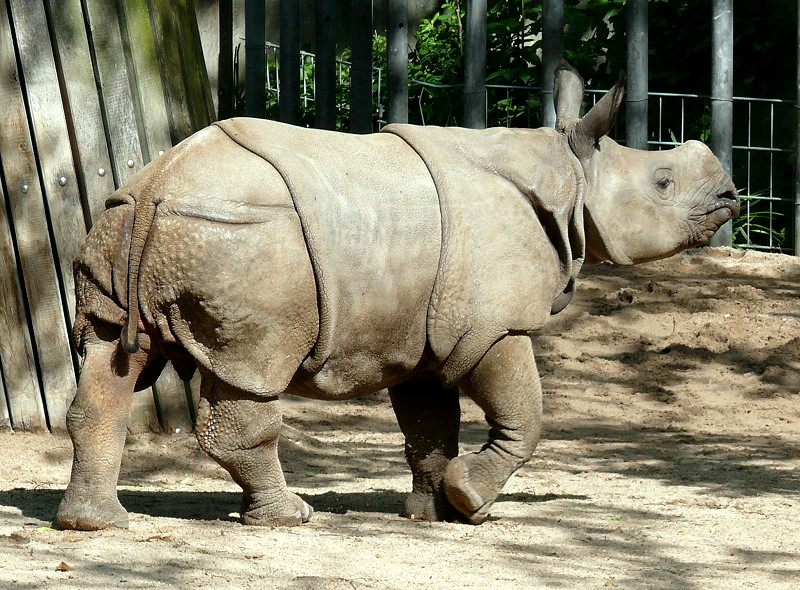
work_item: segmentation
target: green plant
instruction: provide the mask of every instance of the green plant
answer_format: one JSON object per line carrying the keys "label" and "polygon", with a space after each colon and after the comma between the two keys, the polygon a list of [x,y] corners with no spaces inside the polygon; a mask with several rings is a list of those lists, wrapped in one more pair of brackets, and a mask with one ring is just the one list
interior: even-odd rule
{"label": "green plant", "polygon": [[[776,228],[775,220],[784,216],[784,214],[769,207],[770,202],[763,199],[761,195],[741,196],[742,210],[740,216],[733,220],[732,240],[735,247],[745,247],[757,245],[767,245],[771,242],[782,246],[786,240],[786,227]],[[758,237],[767,239],[768,244],[759,244]]]}

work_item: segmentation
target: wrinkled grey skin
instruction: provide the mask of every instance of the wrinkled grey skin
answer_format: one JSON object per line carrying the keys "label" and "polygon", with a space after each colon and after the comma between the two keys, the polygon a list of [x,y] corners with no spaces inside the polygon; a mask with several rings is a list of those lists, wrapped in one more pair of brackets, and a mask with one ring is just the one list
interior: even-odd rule
{"label": "wrinkled grey skin", "polygon": [[[414,481],[404,509],[408,516],[428,520],[460,519],[475,524],[482,523],[507,479],[531,457],[541,432],[541,390],[529,335],[569,302],[582,262],[629,264],[664,257],[705,241],[721,224],[739,213],[735,186],[708,149],[695,141],[662,153],[623,148],[607,137],[622,97],[621,82],[581,119],[582,81],[565,65],[556,77],[557,130],[473,130],[393,126],[367,137],[295,128],[266,121],[234,119],[207,128],[156,160],[113,196],[75,260],[78,309],[73,336],[84,361],[77,395],[67,416],[74,447],[73,473],[56,519],[66,529],[97,529],[129,523],[115,492],[133,390],[152,384],[168,358],[185,377],[199,369],[202,383],[197,425],[197,441],[243,487],[242,521],[251,525],[295,525],[309,520],[313,509],[286,487],[276,450],[281,426],[280,398],[285,392],[320,399],[344,399],[389,388]],[[491,429],[481,452],[458,456],[459,390],[481,407]]]}

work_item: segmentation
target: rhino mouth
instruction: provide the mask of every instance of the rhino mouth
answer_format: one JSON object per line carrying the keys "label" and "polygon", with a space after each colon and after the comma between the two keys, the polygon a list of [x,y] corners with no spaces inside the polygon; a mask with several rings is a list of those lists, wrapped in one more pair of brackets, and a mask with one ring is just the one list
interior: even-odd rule
{"label": "rhino mouth", "polygon": [[702,243],[707,242],[721,226],[728,221],[737,217],[740,211],[740,203],[738,195],[735,189],[727,189],[716,195],[707,207],[700,231],[696,241]]}
{"label": "rhino mouth", "polygon": [[738,195],[735,190],[727,190],[717,195],[709,207],[707,212],[709,224],[713,232],[726,222],[738,216],[740,211],[740,203]]}
{"label": "rhino mouth", "polygon": [[715,203],[716,207],[715,211],[727,211],[729,216],[725,221],[738,217],[740,210],[740,203],[738,195],[735,189],[730,189],[718,195]]}

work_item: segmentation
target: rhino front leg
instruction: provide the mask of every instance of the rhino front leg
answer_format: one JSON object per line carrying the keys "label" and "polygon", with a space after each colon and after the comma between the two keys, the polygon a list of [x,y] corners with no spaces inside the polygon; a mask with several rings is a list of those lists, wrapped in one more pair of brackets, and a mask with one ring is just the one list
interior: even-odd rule
{"label": "rhino front leg", "polygon": [[313,512],[312,508],[298,496],[288,491],[278,457],[278,443],[282,422],[278,397],[260,397],[235,388],[217,379],[212,375],[204,372],[201,383],[201,397],[198,409],[196,436],[201,447],[222,466],[244,490],[240,519],[244,524],[269,526],[284,525],[297,525],[309,520]]}
{"label": "rhino front leg", "polygon": [[460,422],[460,407],[457,389],[448,389],[441,386],[437,380],[403,383],[389,389],[392,405],[405,439],[405,455],[412,472],[412,491],[405,501],[405,515],[410,518],[432,521],[453,520],[458,515],[446,498],[443,482],[444,473],[449,461],[458,455],[458,437]]}
{"label": "rhino front leg", "polygon": [[136,380],[146,364],[148,356],[143,350],[131,355],[124,351],[118,342],[90,341],[85,346],[85,358],[76,395],[67,413],[67,427],[73,443],[74,455],[70,481],[58,510],[56,519],[59,525],[67,529],[94,530],[115,526],[128,527],[128,514],[119,502],[116,490],[132,398]]}
{"label": "rhino front leg", "polygon": [[527,336],[507,336],[493,345],[478,364],[460,384],[462,391],[477,403],[483,410],[490,428],[488,443],[478,452],[454,458],[448,465],[444,478],[445,490],[448,500],[473,524],[479,524],[488,517],[489,510],[508,478],[531,457],[540,437],[542,405],[541,389],[530,340]]}

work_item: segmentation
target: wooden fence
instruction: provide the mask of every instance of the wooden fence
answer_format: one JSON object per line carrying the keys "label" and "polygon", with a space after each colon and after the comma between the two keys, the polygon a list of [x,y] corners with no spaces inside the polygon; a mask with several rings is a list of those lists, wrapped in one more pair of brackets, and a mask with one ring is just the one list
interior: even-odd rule
{"label": "wooden fence", "polygon": [[[192,0],[0,0],[0,173],[3,200],[0,206],[0,427],[28,430],[64,428],[66,411],[75,391],[79,359],[71,348],[68,335],[74,312],[72,259],[108,195],[154,157],[213,120],[213,108]],[[192,428],[193,391],[169,366],[154,387],[136,394],[131,430]]]}

